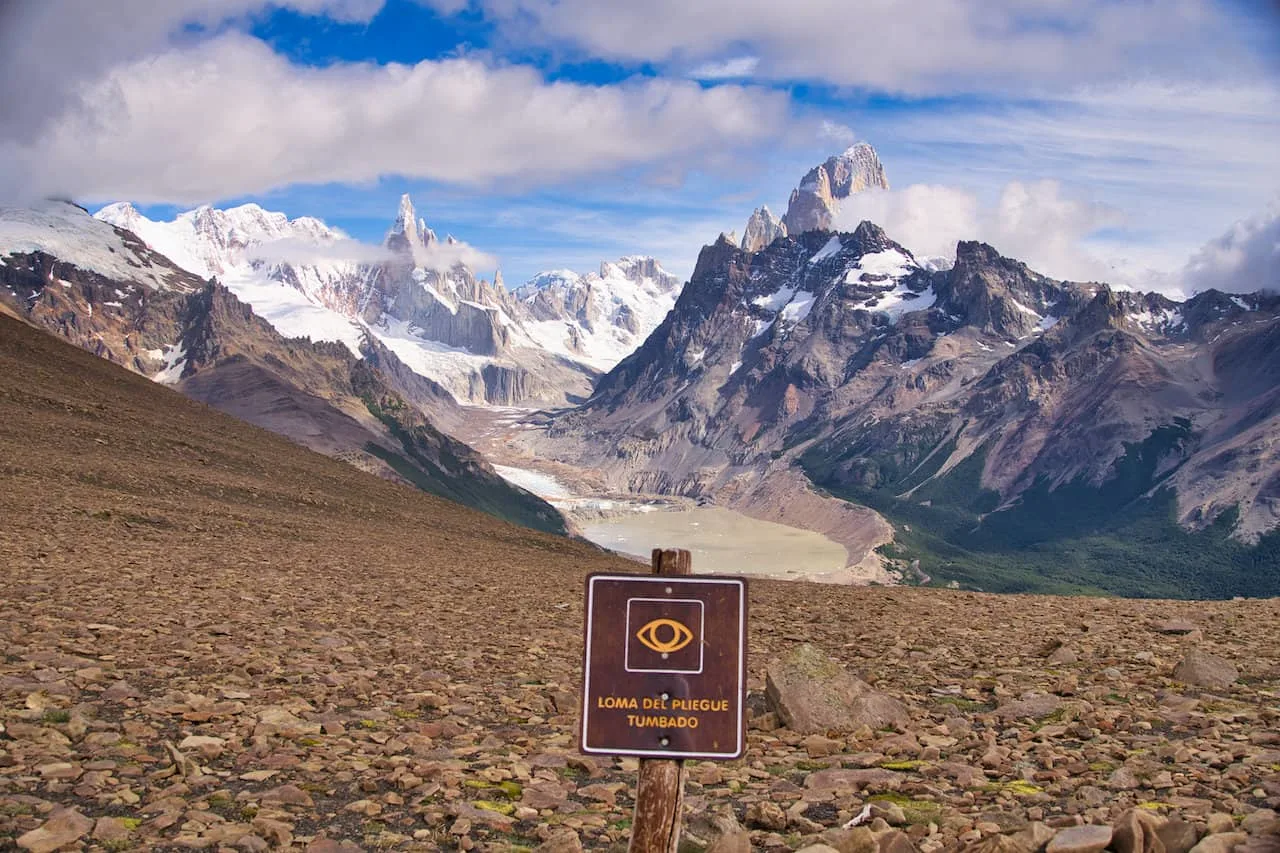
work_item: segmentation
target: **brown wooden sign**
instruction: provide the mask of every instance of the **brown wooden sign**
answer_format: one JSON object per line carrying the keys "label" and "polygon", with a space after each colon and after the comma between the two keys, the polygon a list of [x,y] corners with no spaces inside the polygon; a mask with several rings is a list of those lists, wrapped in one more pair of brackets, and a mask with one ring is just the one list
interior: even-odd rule
{"label": "brown wooden sign", "polygon": [[587,753],[673,758],[732,759],[742,756],[745,747],[746,581],[740,578],[709,576],[650,576],[595,574],[587,579],[581,750]]}

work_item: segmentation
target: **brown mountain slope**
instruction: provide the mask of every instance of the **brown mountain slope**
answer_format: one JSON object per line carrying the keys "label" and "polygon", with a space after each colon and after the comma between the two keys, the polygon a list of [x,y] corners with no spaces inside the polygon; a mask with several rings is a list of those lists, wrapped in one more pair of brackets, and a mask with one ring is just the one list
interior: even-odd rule
{"label": "brown mountain slope", "polygon": [[[583,575],[591,569],[635,568],[565,539],[533,532],[367,475],[203,406],[24,325],[0,320],[0,851],[42,826],[80,827],[82,849],[340,849],[318,838],[349,841],[361,849],[510,851],[569,831],[591,850],[625,849],[634,792],[635,762],[581,759],[574,749]],[[1078,822],[1112,823],[1133,806],[1190,820],[1193,833],[1240,822],[1262,843],[1267,809],[1279,807],[1280,611],[1274,601],[1182,602],[1055,598],[757,582],[751,585],[749,704],[759,710],[765,660],[805,642],[816,643],[908,706],[911,719],[896,729],[805,739],[753,712],[744,761],[690,766],[686,826],[724,809],[746,822],[755,849],[774,852],[801,847],[850,819],[879,794],[896,802],[882,813],[904,833],[874,823],[886,851],[940,853],[1041,820],[1059,828]],[[1241,680],[1214,690],[1177,683],[1170,675],[1187,644],[1234,660]],[[1171,618],[1194,621],[1202,637],[1160,633],[1153,626]]]}
{"label": "brown mountain slope", "polygon": [[145,247],[132,232],[100,222],[72,204],[51,204],[39,209],[0,209],[0,224],[26,223],[52,255],[26,242],[0,260],[0,301],[13,313],[98,355],[241,417],[361,468],[536,529],[567,534],[565,520],[552,505],[504,480],[476,452],[443,432],[457,427],[460,409],[444,387],[415,374],[375,338],[364,336],[358,357],[343,344],[285,337],[222,286],[178,269],[169,259]]}

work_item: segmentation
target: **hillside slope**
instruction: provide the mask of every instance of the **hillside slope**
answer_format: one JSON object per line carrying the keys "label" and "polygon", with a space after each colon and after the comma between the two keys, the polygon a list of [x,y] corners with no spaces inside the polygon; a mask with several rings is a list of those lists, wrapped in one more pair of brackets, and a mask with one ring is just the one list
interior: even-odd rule
{"label": "hillside slope", "polygon": [[[633,807],[636,762],[583,758],[575,750],[584,573],[635,567],[563,538],[540,534],[370,476],[190,400],[29,327],[0,317],[0,827],[0,851],[39,827],[66,826],[89,849],[354,849],[512,851],[570,833],[591,850],[624,850]],[[1138,804],[1203,831],[1212,812],[1245,821],[1261,843],[1261,807],[1280,808],[1276,698],[1280,685],[1280,612],[1272,601],[1182,602],[996,596],[937,591],[751,582],[748,745],[743,762],[689,765],[686,827],[702,827],[718,812],[745,823],[755,849],[777,853],[813,843],[878,798],[898,805],[882,849],[940,853],[1042,820],[1054,826],[1112,822]],[[805,739],[763,712],[764,663],[806,642],[815,643],[907,706],[909,717],[893,728]],[[1188,643],[1235,661],[1241,678],[1212,690],[1176,682],[1170,674]],[[779,824],[764,805],[781,802]]]}

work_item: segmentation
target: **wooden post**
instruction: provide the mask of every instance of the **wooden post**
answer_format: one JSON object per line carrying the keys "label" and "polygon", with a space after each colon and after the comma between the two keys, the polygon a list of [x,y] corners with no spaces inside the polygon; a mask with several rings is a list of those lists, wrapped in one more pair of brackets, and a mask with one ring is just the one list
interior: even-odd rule
{"label": "wooden post", "polygon": [[[636,804],[628,853],[676,853],[681,829],[685,771],[683,760],[661,759],[641,759],[637,787]],[[652,573],[660,575],[692,575],[691,555],[688,550],[678,549],[664,550],[655,548],[652,552]]]}

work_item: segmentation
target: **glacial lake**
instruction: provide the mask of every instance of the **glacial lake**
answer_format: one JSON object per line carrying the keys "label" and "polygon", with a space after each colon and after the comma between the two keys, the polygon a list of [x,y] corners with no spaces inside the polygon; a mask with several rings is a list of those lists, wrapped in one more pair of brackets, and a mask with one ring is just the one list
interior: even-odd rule
{"label": "glacial lake", "polygon": [[653,548],[683,548],[691,551],[694,571],[698,573],[752,574],[797,579],[842,570],[847,563],[847,551],[843,546],[818,533],[755,519],[722,507],[697,507],[670,511],[638,512],[581,525],[585,537],[600,546],[632,556],[647,563]]}

